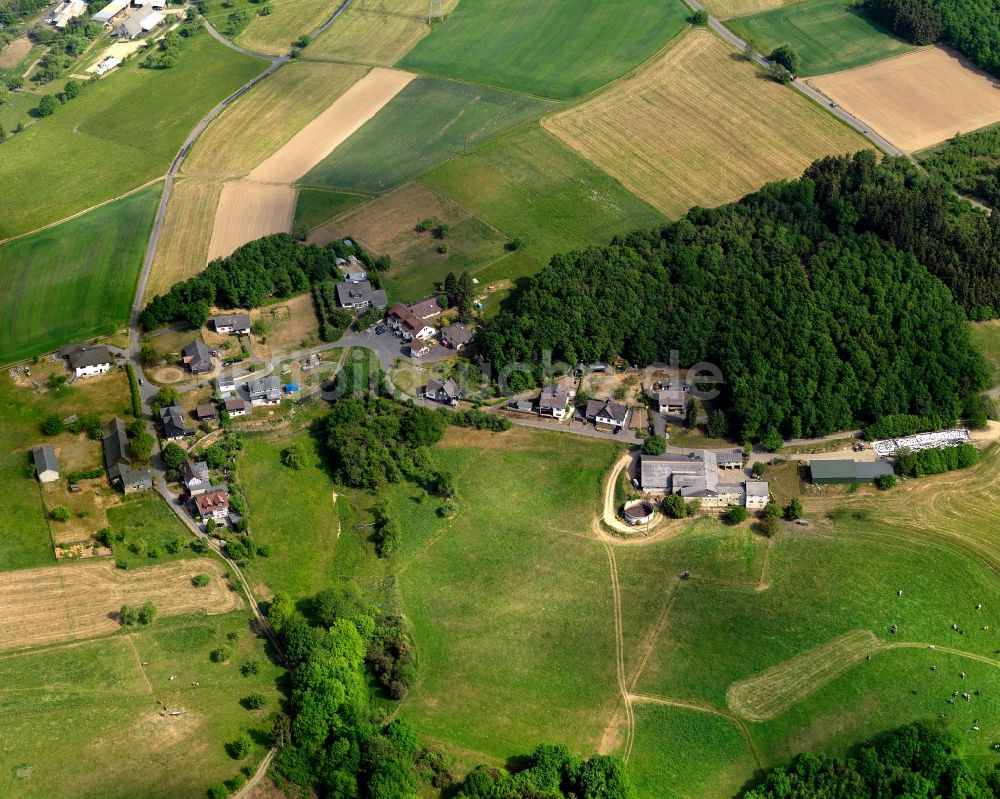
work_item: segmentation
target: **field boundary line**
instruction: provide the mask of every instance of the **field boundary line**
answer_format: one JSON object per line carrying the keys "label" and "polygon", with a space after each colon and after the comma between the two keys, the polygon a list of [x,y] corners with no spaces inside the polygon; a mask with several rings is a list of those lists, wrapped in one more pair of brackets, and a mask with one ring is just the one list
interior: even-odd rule
{"label": "field boundary line", "polygon": [[148,695],[153,696],[154,692],[151,682],[149,680],[144,668],[142,660],[137,648],[135,645],[133,636],[131,633],[125,636],[127,640],[131,650],[135,657],[135,661],[142,676],[144,682],[148,690]]}
{"label": "field boundary line", "polygon": [[88,207],[71,215],[31,230],[0,240],[1,245],[27,237],[73,220],[87,213],[137,193],[165,179],[166,175],[161,175],[124,193]]}
{"label": "field boundary line", "polygon": [[1000,660],[995,659],[988,656],[940,645],[917,642],[886,642],[876,651],[888,651],[900,649],[923,649],[940,652],[973,660],[987,664],[1000,669]]}

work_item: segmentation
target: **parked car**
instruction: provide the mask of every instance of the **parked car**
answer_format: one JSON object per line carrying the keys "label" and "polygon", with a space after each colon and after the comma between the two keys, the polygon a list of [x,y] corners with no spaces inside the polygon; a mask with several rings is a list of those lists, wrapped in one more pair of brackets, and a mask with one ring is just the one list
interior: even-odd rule
{"label": "parked car", "polygon": [[374,331],[376,335],[382,335],[386,330],[386,326],[383,324],[379,324],[375,326]]}

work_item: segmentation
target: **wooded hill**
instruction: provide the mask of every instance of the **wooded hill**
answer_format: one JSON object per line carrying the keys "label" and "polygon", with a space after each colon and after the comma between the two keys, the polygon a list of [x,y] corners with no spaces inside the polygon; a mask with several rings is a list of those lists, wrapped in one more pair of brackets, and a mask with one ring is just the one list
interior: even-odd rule
{"label": "wooded hill", "polygon": [[479,334],[481,353],[497,370],[514,361],[538,364],[545,352],[570,364],[623,357],[632,364],[668,363],[671,350],[678,350],[682,366],[708,360],[721,368],[726,382],[721,399],[734,436],[754,441],[776,431],[787,437],[820,436],[889,414],[908,413],[954,420],[968,398],[985,384],[986,368],[971,344],[965,316],[947,286],[980,315],[993,315],[1000,303],[999,223],[978,212],[957,211],[952,194],[899,159],[879,165],[873,152],[815,162],[800,180],[769,185],[739,202],[715,209],[693,209],[678,222],[616,238],[608,247],[558,255]]}

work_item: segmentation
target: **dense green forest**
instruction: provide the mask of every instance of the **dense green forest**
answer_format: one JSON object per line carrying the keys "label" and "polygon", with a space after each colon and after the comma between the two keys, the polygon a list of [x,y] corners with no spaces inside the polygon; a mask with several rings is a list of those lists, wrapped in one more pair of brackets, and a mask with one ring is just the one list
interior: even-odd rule
{"label": "dense green forest", "polygon": [[[245,244],[228,257],[214,260],[199,274],[173,286],[166,295],[156,297],[148,303],[138,319],[147,331],[175,321],[186,321],[195,327],[203,326],[211,306],[223,308],[257,308],[271,297],[285,297],[307,290],[312,284],[340,277],[335,259],[354,255],[370,270],[385,270],[391,265],[387,256],[375,257],[356,244],[347,245],[338,239],[324,247],[303,244],[284,233],[267,236]],[[378,271],[370,271],[369,277],[374,285],[378,286]]]}
{"label": "dense green forest", "polygon": [[994,207],[1000,206],[1000,126],[972,133],[957,135],[946,143],[920,156],[920,161],[930,174],[947,183],[958,192],[978,199]]}
{"label": "dense green forest", "polygon": [[896,729],[872,744],[865,744],[855,757],[843,759],[818,756],[807,753],[799,754],[789,765],[770,769],[760,785],[743,794],[743,799],[796,799],[810,797],[903,797],[907,799],[997,799],[1000,795],[1000,771],[994,770],[984,773],[975,770],[960,758],[956,737],[942,726],[924,722],[919,722]]}
{"label": "dense green forest", "polygon": [[570,364],[622,357],[635,364],[667,362],[673,349],[685,366],[705,361],[717,364],[724,376],[721,399],[732,435],[752,441],[777,432],[787,437],[823,435],[893,413],[955,419],[985,382],[985,366],[971,344],[965,317],[945,283],[981,316],[992,316],[1000,303],[999,224],[980,212],[957,211],[946,189],[899,159],[879,165],[873,152],[815,162],[800,180],[772,184],[734,204],[714,209],[693,208],[685,218],[654,231],[640,231],[614,239],[608,247],[558,255],[479,333],[480,353],[498,370],[516,361],[539,365],[546,354]]}
{"label": "dense green forest", "polygon": [[940,41],[953,47],[992,74],[1000,76],[1000,0],[866,0],[865,7],[873,19],[914,44],[924,45]]}

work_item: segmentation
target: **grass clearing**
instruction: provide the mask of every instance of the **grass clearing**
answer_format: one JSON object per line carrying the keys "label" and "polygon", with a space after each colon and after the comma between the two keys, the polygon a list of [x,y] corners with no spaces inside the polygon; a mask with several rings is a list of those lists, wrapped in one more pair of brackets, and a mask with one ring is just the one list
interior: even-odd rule
{"label": "grass clearing", "polygon": [[996,80],[956,53],[943,47],[935,46],[915,50],[905,55],[853,70],[817,77],[810,81],[815,87],[866,123],[903,151],[912,152],[937,144],[962,132],[969,132],[1000,121],[1000,94],[997,90]]}
{"label": "grass clearing", "polygon": [[292,229],[299,231],[310,232],[349,210],[368,198],[362,195],[351,194],[315,189],[302,188],[298,191]]}
{"label": "grass clearing", "polygon": [[191,557],[189,546],[195,539],[156,492],[145,492],[121,498],[121,502],[107,512],[109,528],[116,537],[113,546],[115,560],[132,568],[140,568],[165,562]]}
{"label": "grass clearing", "polygon": [[580,4],[574,0],[511,0],[502,4],[487,0],[463,0],[449,17],[400,60],[401,67],[557,99],[575,98],[585,94],[630,71],[655,53],[684,27],[689,10],[680,0],[614,0],[610,2]]}
{"label": "grass clearing", "polygon": [[[798,176],[815,158],[862,149],[869,145],[862,137],[800,95],[767,78],[751,64],[737,57],[731,47],[706,30],[693,29],[671,45],[662,57],[629,80],[583,104],[545,119],[543,126],[668,217],[679,217],[693,205],[714,206],[735,200],[771,181]],[[633,124],[621,125],[623,119],[634,120]]]}
{"label": "grass clearing", "polygon": [[996,384],[1000,378],[1000,321],[996,320],[970,323],[971,334],[976,347],[985,359],[990,369],[992,383]]}
{"label": "grass clearing", "polygon": [[854,68],[909,51],[913,47],[872,22],[865,13],[846,0],[805,0],[775,9],[730,21],[728,27],[738,36],[766,54],[781,44],[789,44],[802,60],[799,73],[803,75],[817,75]]}
{"label": "grass clearing", "polygon": [[187,41],[176,66],[167,70],[140,69],[137,60],[129,63],[50,117],[33,124],[3,145],[4,155],[0,163],[0,183],[4,188],[0,203],[0,238],[30,231],[128,191],[163,174],[195,123],[214,105],[265,68],[266,63],[224,47],[204,32]]}
{"label": "grass clearing", "polygon": [[135,286],[162,187],[157,184],[59,225],[0,245],[0,362],[8,363],[31,355],[45,353],[67,342],[111,333],[128,320]]}
{"label": "grass clearing", "polygon": [[264,332],[256,338],[254,349],[258,357],[271,358],[283,353],[296,351],[319,343],[318,332],[319,325],[312,296],[309,292],[250,311],[253,322],[260,321],[264,328]]}
{"label": "grass clearing", "polygon": [[[2,658],[0,685],[0,720],[7,734],[0,758],[0,794],[11,799],[47,799],[54,796],[111,799],[170,799],[181,796],[204,796],[209,785],[234,777],[241,765],[228,757],[223,744],[247,729],[265,730],[269,725],[266,717],[277,709],[280,697],[276,688],[282,673],[266,656],[264,643],[248,629],[246,612],[214,616],[158,617],[152,627],[93,641]],[[235,648],[233,661],[226,665],[211,663],[208,652],[225,644]],[[247,711],[238,701],[251,692],[264,693],[268,704],[260,711]],[[241,676],[239,666],[251,658],[260,664],[258,675]],[[253,767],[263,755],[264,747],[257,741],[247,762]],[[179,716],[167,715],[174,708],[182,712]]]}
{"label": "grass clearing", "polygon": [[185,178],[178,178],[174,183],[168,203],[163,229],[147,284],[145,302],[158,295],[166,294],[173,285],[202,271],[208,261],[208,254],[215,216],[222,190],[222,182]]}
{"label": "grass clearing", "polygon": [[309,34],[325,22],[340,5],[342,0],[285,0],[274,5],[274,11],[266,16],[256,15],[237,38],[237,43],[245,48],[273,55],[282,55],[289,52],[293,43],[299,36]]}
{"label": "grass clearing", "polygon": [[443,164],[420,178],[420,182],[462,206],[508,237],[522,239],[521,251],[489,268],[489,279],[512,278],[532,273],[547,263],[553,254],[590,245],[606,244],[614,235],[639,227],[653,227],[664,220],[657,211],[625,189],[618,181],[596,168],[537,125],[528,125],[511,132],[462,157]]}
{"label": "grass clearing", "polygon": [[309,122],[316,117],[365,74],[363,67],[297,61],[287,64],[266,80],[258,84],[210,125],[194,146],[182,169],[184,175],[221,179],[244,177],[269,156],[275,153]]}
{"label": "grass clearing", "polygon": [[[422,0],[396,0],[390,5],[381,0],[353,0],[345,11],[331,27],[310,44],[304,53],[305,58],[315,58],[380,66],[392,66],[410,50],[416,42],[431,31],[427,21],[427,3]],[[442,12],[449,15],[459,0],[442,0]]]}
{"label": "grass clearing", "polygon": [[[417,182],[411,182],[360,207],[350,210],[316,230],[310,240],[321,244],[350,235],[375,253],[391,255],[393,267],[382,277],[394,301],[411,301],[425,296],[450,272],[476,272],[505,255],[503,236],[468,211]],[[450,229],[447,239],[440,239],[432,230],[416,231],[417,223],[432,218],[436,225],[447,224]],[[448,253],[440,253],[437,248],[443,244],[447,245]]]}
{"label": "grass clearing", "polygon": [[473,85],[434,78],[420,77],[410,83],[370,120],[301,179],[301,185],[339,190],[378,193],[394,187],[441,162],[463,152],[517,124],[545,112],[552,106],[544,101]]}

